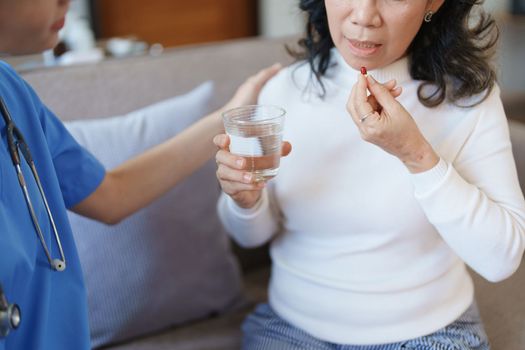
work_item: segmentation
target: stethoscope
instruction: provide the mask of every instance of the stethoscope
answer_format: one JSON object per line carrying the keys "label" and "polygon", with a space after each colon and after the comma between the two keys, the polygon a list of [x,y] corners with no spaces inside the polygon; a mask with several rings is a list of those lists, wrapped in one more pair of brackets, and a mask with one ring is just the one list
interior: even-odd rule
{"label": "stethoscope", "polygon": [[[46,197],[29,149],[22,134],[13,121],[2,97],[0,95],[0,111],[6,124],[6,128],[9,152],[16,171],[19,182],[21,188],[32,219],[33,224],[46,255],[51,268],[57,271],[64,271],[66,267],[66,261],[58,232]],[[48,218],[51,224],[60,254],[61,259],[52,259],[51,255],[46,243],[42,232],[30,198],[29,193],[24,176],[22,172],[20,157],[18,153],[19,149],[30,168],[40,193],[45,206]]]}
{"label": "stethoscope", "polygon": [[[66,267],[66,261],[59,235],[40,180],[30,152],[22,134],[13,121],[2,97],[0,95],[0,110],[6,125],[6,130],[9,152],[14,166],[16,170],[18,180],[24,196],[34,226],[51,268],[56,271],[64,271]],[[19,150],[30,168],[45,206],[48,218],[51,224],[60,254],[61,259],[52,259],[51,255],[46,243],[31,201],[25,179],[22,171]],[[15,304],[9,304],[0,283],[0,339],[6,337],[10,331],[18,328],[21,321],[21,315],[20,308]]]}
{"label": "stethoscope", "polygon": [[11,330],[15,330],[19,327],[21,320],[21,314],[20,309],[17,304],[9,304],[3,292],[2,286],[0,283],[0,339],[7,337]]}

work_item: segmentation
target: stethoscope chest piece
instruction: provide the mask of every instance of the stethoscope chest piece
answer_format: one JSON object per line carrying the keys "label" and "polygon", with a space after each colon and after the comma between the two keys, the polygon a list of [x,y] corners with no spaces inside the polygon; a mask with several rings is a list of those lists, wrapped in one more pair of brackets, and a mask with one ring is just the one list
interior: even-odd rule
{"label": "stethoscope chest piece", "polygon": [[3,292],[2,286],[0,284],[0,339],[7,337],[10,331],[14,330],[18,328],[21,322],[21,312],[19,306],[16,304],[9,304]]}

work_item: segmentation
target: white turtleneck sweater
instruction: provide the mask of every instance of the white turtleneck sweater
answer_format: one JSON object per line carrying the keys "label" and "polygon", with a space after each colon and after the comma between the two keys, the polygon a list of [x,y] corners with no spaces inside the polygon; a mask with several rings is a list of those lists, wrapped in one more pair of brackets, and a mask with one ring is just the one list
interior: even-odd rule
{"label": "white turtleneck sweater", "polygon": [[464,263],[492,282],[510,277],[520,264],[525,244],[525,203],[519,186],[509,138],[508,127],[497,87],[484,102],[472,108],[461,108],[446,103],[431,109],[424,107],[417,98],[418,83],[409,76],[407,59],[402,59],[383,69],[368,72],[382,83],[394,77],[404,90],[398,100],[411,114],[423,134],[442,159],[433,169],[419,174],[410,174],[401,161],[374,145],[363,141],[345,107],[358,73],[349,67],[334,48],[332,52],[333,64],[324,80],[326,95],[323,101],[315,95],[317,91],[305,92],[311,74],[308,65],[295,65],[284,70],[266,85],[259,102],[282,106],[287,111],[284,136],[293,146],[292,154],[282,159],[279,174],[268,183],[261,199],[253,209],[238,208],[230,197],[223,195],[218,203],[221,219],[234,238],[243,246],[257,246],[271,240],[272,274],[269,290],[269,303],[279,316],[321,340],[344,344],[375,344],[395,342],[429,334],[452,322],[466,310],[473,301],[473,284]]}

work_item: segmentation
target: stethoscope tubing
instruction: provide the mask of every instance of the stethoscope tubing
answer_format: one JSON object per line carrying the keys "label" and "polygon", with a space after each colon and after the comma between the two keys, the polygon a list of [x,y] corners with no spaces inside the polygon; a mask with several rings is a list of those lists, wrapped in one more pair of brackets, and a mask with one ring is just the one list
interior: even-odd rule
{"label": "stethoscope tubing", "polygon": [[[13,121],[6,105],[2,97],[0,95],[0,111],[6,124],[8,144],[10,155],[16,171],[18,180],[24,196],[33,224],[50,265],[55,271],[64,271],[66,264],[66,259],[56,225],[37,171],[28,146],[22,134]],[[24,176],[21,167],[21,162],[18,150],[20,150],[30,168],[38,188],[46,210],[48,218],[52,227],[54,235],[59,251],[61,259],[53,259],[46,243],[35,212],[32,203]]]}

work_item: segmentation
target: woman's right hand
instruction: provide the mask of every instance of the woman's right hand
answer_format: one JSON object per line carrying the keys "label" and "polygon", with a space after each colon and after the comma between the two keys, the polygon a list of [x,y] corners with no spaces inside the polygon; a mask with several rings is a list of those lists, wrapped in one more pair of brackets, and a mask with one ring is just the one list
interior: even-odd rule
{"label": "woman's right hand", "polygon": [[[360,132],[363,139],[381,148],[385,151],[399,158],[412,174],[426,171],[434,167],[439,162],[439,157],[422,133],[414,119],[409,113],[396,99],[402,91],[398,88],[392,89],[392,85],[378,83],[372,76],[365,77],[360,75],[357,82],[354,86],[347,104],[347,108]],[[370,95],[366,94],[368,89]]]}
{"label": "woman's right hand", "polygon": [[[250,171],[246,171],[247,160],[241,156],[235,155],[229,152],[230,138],[225,134],[220,134],[214,137],[213,142],[219,149],[216,155],[217,170],[216,175],[223,191],[231,197],[236,203],[239,206],[246,209],[251,208],[255,205],[261,196],[262,190],[265,186],[265,181],[257,181],[255,177]],[[291,151],[291,143],[284,141],[282,145],[282,156],[287,156]]]}

